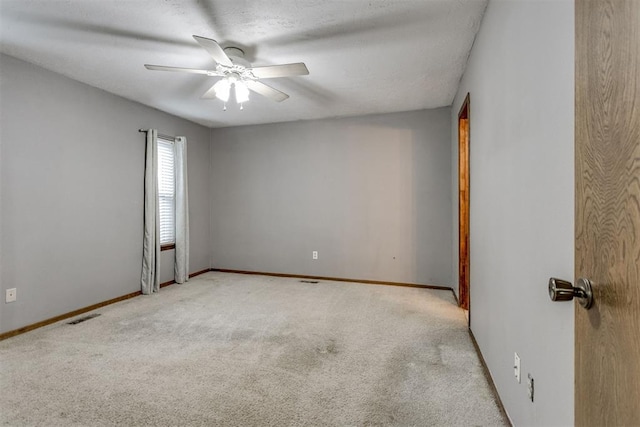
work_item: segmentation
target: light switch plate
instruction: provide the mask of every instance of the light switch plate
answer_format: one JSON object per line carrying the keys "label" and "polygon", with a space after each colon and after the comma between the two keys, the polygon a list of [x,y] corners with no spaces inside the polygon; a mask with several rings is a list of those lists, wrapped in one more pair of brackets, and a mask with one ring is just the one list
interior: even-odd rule
{"label": "light switch plate", "polygon": [[518,383],[521,383],[520,362],[520,358],[518,354],[514,352],[514,375]]}
{"label": "light switch plate", "polygon": [[6,296],[5,301],[6,303],[15,302],[17,298],[16,292],[16,288],[12,288],[10,289],[6,289]]}

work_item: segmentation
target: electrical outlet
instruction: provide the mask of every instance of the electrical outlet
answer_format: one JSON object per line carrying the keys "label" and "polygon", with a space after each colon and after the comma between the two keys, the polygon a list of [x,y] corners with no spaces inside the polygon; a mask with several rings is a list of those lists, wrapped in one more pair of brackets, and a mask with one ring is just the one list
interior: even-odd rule
{"label": "electrical outlet", "polygon": [[12,288],[10,289],[6,289],[6,297],[5,299],[6,303],[15,302],[17,298],[16,289],[17,288]]}
{"label": "electrical outlet", "polygon": [[312,258],[315,260],[319,259],[318,258],[318,251],[313,251],[312,254]]}
{"label": "electrical outlet", "polygon": [[514,375],[518,383],[521,383],[520,362],[520,358],[518,354],[514,352]]}
{"label": "electrical outlet", "polygon": [[533,403],[534,399],[534,380],[531,374],[529,372],[527,382],[528,390],[528,394],[529,398]]}

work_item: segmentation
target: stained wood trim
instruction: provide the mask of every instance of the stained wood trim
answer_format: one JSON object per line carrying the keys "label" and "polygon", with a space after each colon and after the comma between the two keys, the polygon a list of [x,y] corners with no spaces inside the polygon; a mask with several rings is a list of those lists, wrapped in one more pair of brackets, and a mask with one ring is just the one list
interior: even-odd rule
{"label": "stained wood trim", "polygon": [[[128,294],[95,304],[66,313],[32,324],[10,331],[0,334],[0,341],[18,335],[46,326],[50,324],[94,310],[141,295],[141,291],[138,291]],[[213,270],[211,269],[205,269],[188,275],[191,278]],[[175,281],[160,283],[160,288],[165,287],[175,283]]]}
{"label": "stained wood trim", "polygon": [[467,328],[472,342],[480,361],[484,375],[487,380],[492,391],[493,396],[494,400],[500,411],[503,418],[504,423],[513,426],[513,425],[507,413],[501,400],[494,382],[479,346],[471,329]]}
{"label": "stained wood trim", "polygon": [[175,243],[173,243],[169,244],[161,245],[161,251],[170,250],[175,249]]}
{"label": "stained wood trim", "polygon": [[470,95],[468,92],[458,113],[458,210],[459,226],[458,230],[459,244],[459,306],[466,310],[470,310],[470,283],[469,279],[470,267],[470,248],[469,244],[470,240],[469,236],[470,232],[470,167],[469,163],[470,143]]}
{"label": "stained wood trim", "polygon": [[470,111],[469,112],[470,100],[470,93],[467,93],[459,110],[458,117],[461,118],[465,119],[469,119]]}
{"label": "stained wood trim", "polygon": [[18,335],[28,332],[41,327],[72,317],[109,305],[129,299],[141,295],[141,291],[138,291],[128,294],[112,299],[66,313],[29,325],[10,331],[0,334],[0,341]]}
{"label": "stained wood trim", "polygon": [[259,275],[289,278],[295,278],[319,280],[334,281],[369,284],[374,285],[383,285],[431,289],[440,290],[453,291],[451,287],[408,283],[397,282],[379,281],[342,278],[319,276],[312,276],[295,274],[264,272],[248,271],[243,270],[223,269],[214,268],[210,271],[214,271],[226,273],[244,274],[251,275]]}
{"label": "stained wood trim", "polygon": [[212,271],[214,270],[210,268],[206,268],[206,269],[201,270],[197,272],[189,274],[189,278],[195,277],[208,272]]}
{"label": "stained wood trim", "polygon": [[171,280],[171,281],[164,282],[159,284],[160,288],[163,288],[171,285],[176,283],[175,280]]}
{"label": "stained wood trim", "polygon": [[[189,278],[191,278],[214,270],[208,268],[194,273],[189,274]],[[176,283],[175,280],[171,280],[166,282],[160,283],[160,288],[165,288],[163,287],[169,286]]]}
{"label": "stained wood trim", "polygon": [[[207,268],[194,273],[189,274],[190,278],[212,271],[241,274],[294,278],[299,278],[319,280],[326,280],[377,285],[384,285],[441,290],[447,290],[453,292],[453,288],[442,286],[415,284],[409,283],[378,281],[341,278],[320,276],[310,276],[279,273],[260,272],[239,270]],[[0,334],[0,341],[18,335],[25,333],[74,316],[141,295],[141,291],[137,291],[132,293],[66,313],[20,328]],[[160,283],[161,288],[175,284],[175,280]]]}

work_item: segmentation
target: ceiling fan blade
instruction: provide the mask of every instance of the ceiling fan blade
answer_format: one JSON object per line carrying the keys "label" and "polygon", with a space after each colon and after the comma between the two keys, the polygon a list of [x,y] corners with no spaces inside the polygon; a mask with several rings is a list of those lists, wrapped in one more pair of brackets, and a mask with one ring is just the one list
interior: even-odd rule
{"label": "ceiling fan blade", "polygon": [[277,102],[281,102],[289,98],[289,95],[265,84],[257,81],[251,80],[244,81],[248,88],[253,91],[261,95],[271,99]]}
{"label": "ceiling fan blade", "polygon": [[255,67],[248,69],[258,78],[274,78],[291,76],[308,75],[309,71],[304,63],[292,63],[290,64],[286,64],[269,66]]}
{"label": "ceiling fan blade", "polygon": [[193,37],[213,58],[217,63],[230,67],[234,65],[232,62],[220,46],[215,40],[193,35]]}
{"label": "ceiling fan blade", "polygon": [[214,75],[222,75],[216,71],[212,70],[208,70],[188,68],[176,67],[165,66],[145,64],[144,66],[149,70],[167,71],[182,72],[197,74],[201,74],[213,76]]}

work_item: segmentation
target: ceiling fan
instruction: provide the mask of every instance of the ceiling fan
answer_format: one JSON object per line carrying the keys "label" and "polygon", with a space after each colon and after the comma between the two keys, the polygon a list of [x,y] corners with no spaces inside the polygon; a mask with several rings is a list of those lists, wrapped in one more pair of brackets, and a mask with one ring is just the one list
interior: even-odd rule
{"label": "ceiling fan", "polygon": [[286,100],[290,96],[285,93],[259,81],[263,79],[308,75],[309,71],[304,63],[295,63],[278,65],[253,67],[244,57],[244,53],[241,49],[233,47],[222,48],[215,40],[193,35],[193,38],[209,53],[216,63],[215,69],[199,69],[165,66],[145,64],[146,68],[150,70],[181,72],[206,75],[216,77],[221,77],[201,98],[206,99],[218,98],[224,102],[226,111],[226,103],[229,99],[231,88],[234,87],[236,102],[241,105],[249,100],[249,90],[278,102]]}

